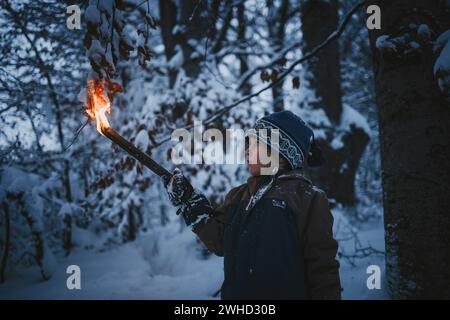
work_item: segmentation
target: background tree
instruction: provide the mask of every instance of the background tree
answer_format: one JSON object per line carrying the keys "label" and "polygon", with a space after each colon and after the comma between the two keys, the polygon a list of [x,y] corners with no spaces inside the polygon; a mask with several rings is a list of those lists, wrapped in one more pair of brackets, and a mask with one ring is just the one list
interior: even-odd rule
{"label": "background tree", "polygon": [[[355,123],[346,127],[342,124],[348,119],[348,113],[354,111],[352,106],[348,105],[343,108],[342,101],[341,74],[341,65],[339,43],[333,42],[313,59],[308,62],[306,78],[315,94],[316,100],[312,102],[313,108],[324,110],[328,120],[325,126],[326,135],[317,137],[318,142],[322,148],[326,163],[318,169],[312,168],[308,170],[316,183],[327,191],[329,196],[340,203],[355,204],[355,191],[354,186],[355,176],[360,159],[369,139],[368,133],[361,124]],[[337,29],[339,20],[338,1],[303,1],[301,8],[302,29],[304,41],[304,50],[309,51],[327,38],[331,33]]]}
{"label": "background tree", "polygon": [[10,216],[8,204],[4,203],[1,205],[3,206],[4,224],[4,231],[3,250],[1,255],[0,266],[0,283],[3,283],[5,279],[5,271],[8,259],[9,246],[10,240]]}
{"label": "background tree", "polygon": [[[370,31],[370,36],[375,74],[375,88],[380,124],[383,195],[386,249],[386,263],[389,291],[394,299],[415,298],[450,298],[450,250],[449,188],[444,178],[450,175],[450,151],[448,139],[450,135],[450,110],[446,95],[448,87],[444,86],[450,68],[449,64],[437,64],[436,59],[440,54],[449,57],[444,51],[449,37],[435,39],[450,27],[449,8],[445,1],[369,1],[368,5],[377,4],[382,10],[381,30]],[[438,83],[445,91],[441,93]],[[434,42],[437,50],[433,53]]]}
{"label": "background tree", "polygon": [[[270,40],[272,45],[276,52],[281,51],[284,46],[286,28],[288,20],[289,8],[289,1],[285,0],[281,1],[277,7],[273,0],[268,0],[267,3],[269,14],[267,21],[267,28]],[[284,110],[284,102],[282,90],[282,87],[278,86],[274,86],[272,89],[273,109],[276,112]],[[271,77],[276,78],[280,72],[276,69],[272,71]],[[281,55],[279,64],[281,67],[284,62],[285,57]]]}
{"label": "background tree", "polygon": [[[201,56],[198,51],[201,38],[205,36],[205,31],[207,27],[206,6],[208,2],[198,1],[194,0],[180,1],[178,6],[172,1],[166,1],[160,0],[161,32],[165,49],[166,58],[170,65],[170,74],[169,79],[171,88],[173,86],[178,70],[181,66],[189,77],[197,77],[200,71],[200,66]],[[214,10],[218,10],[219,0],[213,4]],[[215,45],[217,51],[221,43],[216,41]],[[231,1],[228,1],[228,7],[231,8]],[[226,33],[226,25],[222,31]],[[223,41],[223,35],[219,41]]]}

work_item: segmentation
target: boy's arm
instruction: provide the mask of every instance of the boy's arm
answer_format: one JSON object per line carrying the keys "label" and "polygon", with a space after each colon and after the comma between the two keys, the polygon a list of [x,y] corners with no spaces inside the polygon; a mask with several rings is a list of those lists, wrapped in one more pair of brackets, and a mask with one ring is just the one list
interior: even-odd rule
{"label": "boy's arm", "polygon": [[200,239],[210,251],[219,256],[223,256],[223,237],[226,220],[225,212],[221,206],[220,208],[213,210],[209,211],[205,217],[199,219],[194,223],[192,225],[192,230]]}
{"label": "boy's arm", "polygon": [[243,189],[244,185],[232,189],[226,196],[221,206],[214,210],[209,201],[204,195],[199,192],[195,191],[190,183],[183,175],[179,169],[175,169],[171,178],[166,186],[169,198],[173,205],[178,207],[177,214],[182,215],[187,225],[192,227],[193,232],[197,235],[210,251],[219,256],[224,256],[223,242],[224,232],[226,222],[226,218],[227,207],[232,204]]}
{"label": "boy's arm", "polygon": [[335,258],[338,247],[338,243],[334,240],[332,231],[333,223],[333,217],[329,209],[328,200],[324,191],[316,191],[309,210],[309,221],[306,227],[305,248],[304,252],[306,265],[306,273],[309,292],[311,299],[341,299],[341,291],[339,275],[339,263]]}
{"label": "boy's arm", "polygon": [[192,186],[179,169],[175,169],[171,178],[166,186],[169,198],[173,205],[178,207],[177,214],[182,215],[187,225],[192,227],[193,232],[195,232],[208,249],[219,256],[223,256],[223,238],[226,220],[226,207],[231,202],[230,200],[239,188],[234,189],[228,193],[222,205],[218,209],[213,209],[209,201],[204,195],[199,192],[194,191]]}
{"label": "boy's arm", "polygon": [[219,208],[213,209],[206,198],[202,195],[202,204],[197,206],[194,210],[183,213],[187,225],[192,225],[192,229],[211,252],[219,256],[224,256],[223,247],[223,239],[227,216],[226,213],[228,205],[230,206],[241,188],[240,186],[231,190],[226,196]]}

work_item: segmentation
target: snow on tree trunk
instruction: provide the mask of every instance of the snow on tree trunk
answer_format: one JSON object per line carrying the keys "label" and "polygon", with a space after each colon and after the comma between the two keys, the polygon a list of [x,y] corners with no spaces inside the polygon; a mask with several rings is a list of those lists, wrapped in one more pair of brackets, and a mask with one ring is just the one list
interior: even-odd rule
{"label": "snow on tree trunk", "polygon": [[445,6],[445,1],[436,1],[385,0],[367,2],[380,6],[382,14],[381,30],[369,31],[374,63],[376,100],[378,105],[380,130],[386,251],[386,265],[388,289],[393,299],[418,298],[433,298],[446,299],[450,298],[450,217],[449,212],[450,202],[448,185],[442,178],[450,176],[450,146],[448,140],[450,133],[450,107],[439,87],[433,72],[436,57],[433,53],[433,43],[440,34],[448,29],[450,21],[449,8]]}
{"label": "snow on tree trunk", "polygon": [[[325,136],[319,136],[317,140],[322,149],[326,163],[317,169],[311,168],[307,171],[316,184],[326,190],[328,196],[343,204],[353,204],[355,200],[355,191],[354,184],[356,171],[360,160],[369,139],[369,130],[365,130],[366,124],[343,126],[346,121],[342,100],[339,43],[335,41],[331,43],[318,54],[315,58],[308,62],[306,67],[308,74],[306,78],[315,93],[317,99],[311,107],[318,109],[323,109],[330,122]],[[307,52],[325,40],[331,33],[337,29],[339,21],[337,0],[325,1],[309,1],[302,2],[301,16],[304,45],[303,51]],[[357,112],[351,108],[352,113]]]}

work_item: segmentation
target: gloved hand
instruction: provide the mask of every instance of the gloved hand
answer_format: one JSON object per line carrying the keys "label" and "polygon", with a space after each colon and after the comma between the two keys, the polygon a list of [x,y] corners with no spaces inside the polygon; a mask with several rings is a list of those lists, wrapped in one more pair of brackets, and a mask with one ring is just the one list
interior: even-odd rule
{"label": "gloved hand", "polygon": [[191,196],[193,192],[193,188],[189,181],[185,178],[180,169],[176,168],[173,173],[173,174],[166,187],[167,189],[169,199],[174,206],[180,206],[182,203],[187,201]]}
{"label": "gloved hand", "polygon": [[181,214],[183,217],[187,225],[195,224],[208,218],[209,214],[212,210],[209,200],[202,194],[195,191],[189,181],[185,178],[180,170],[176,168],[173,173],[173,175],[167,184],[167,190],[169,199],[173,205],[179,207],[177,211],[177,215]]}

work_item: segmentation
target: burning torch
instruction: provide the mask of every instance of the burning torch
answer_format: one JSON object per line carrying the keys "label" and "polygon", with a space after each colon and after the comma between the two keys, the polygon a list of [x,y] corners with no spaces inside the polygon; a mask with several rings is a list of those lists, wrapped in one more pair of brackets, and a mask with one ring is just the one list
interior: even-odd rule
{"label": "burning torch", "polygon": [[113,94],[122,90],[121,86],[115,83],[108,82],[105,80],[88,80],[88,96],[89,100],[86,106],[86,112],[91,120],[95,120],[98,132],[112,141],[141,163],[162,178],[166,186],[172,176],[172,175],[169,171],[160,165],[148,155],[140,150],[120,135],[114,130],[110,126],[105,113],[110,113],[110,108]]}

